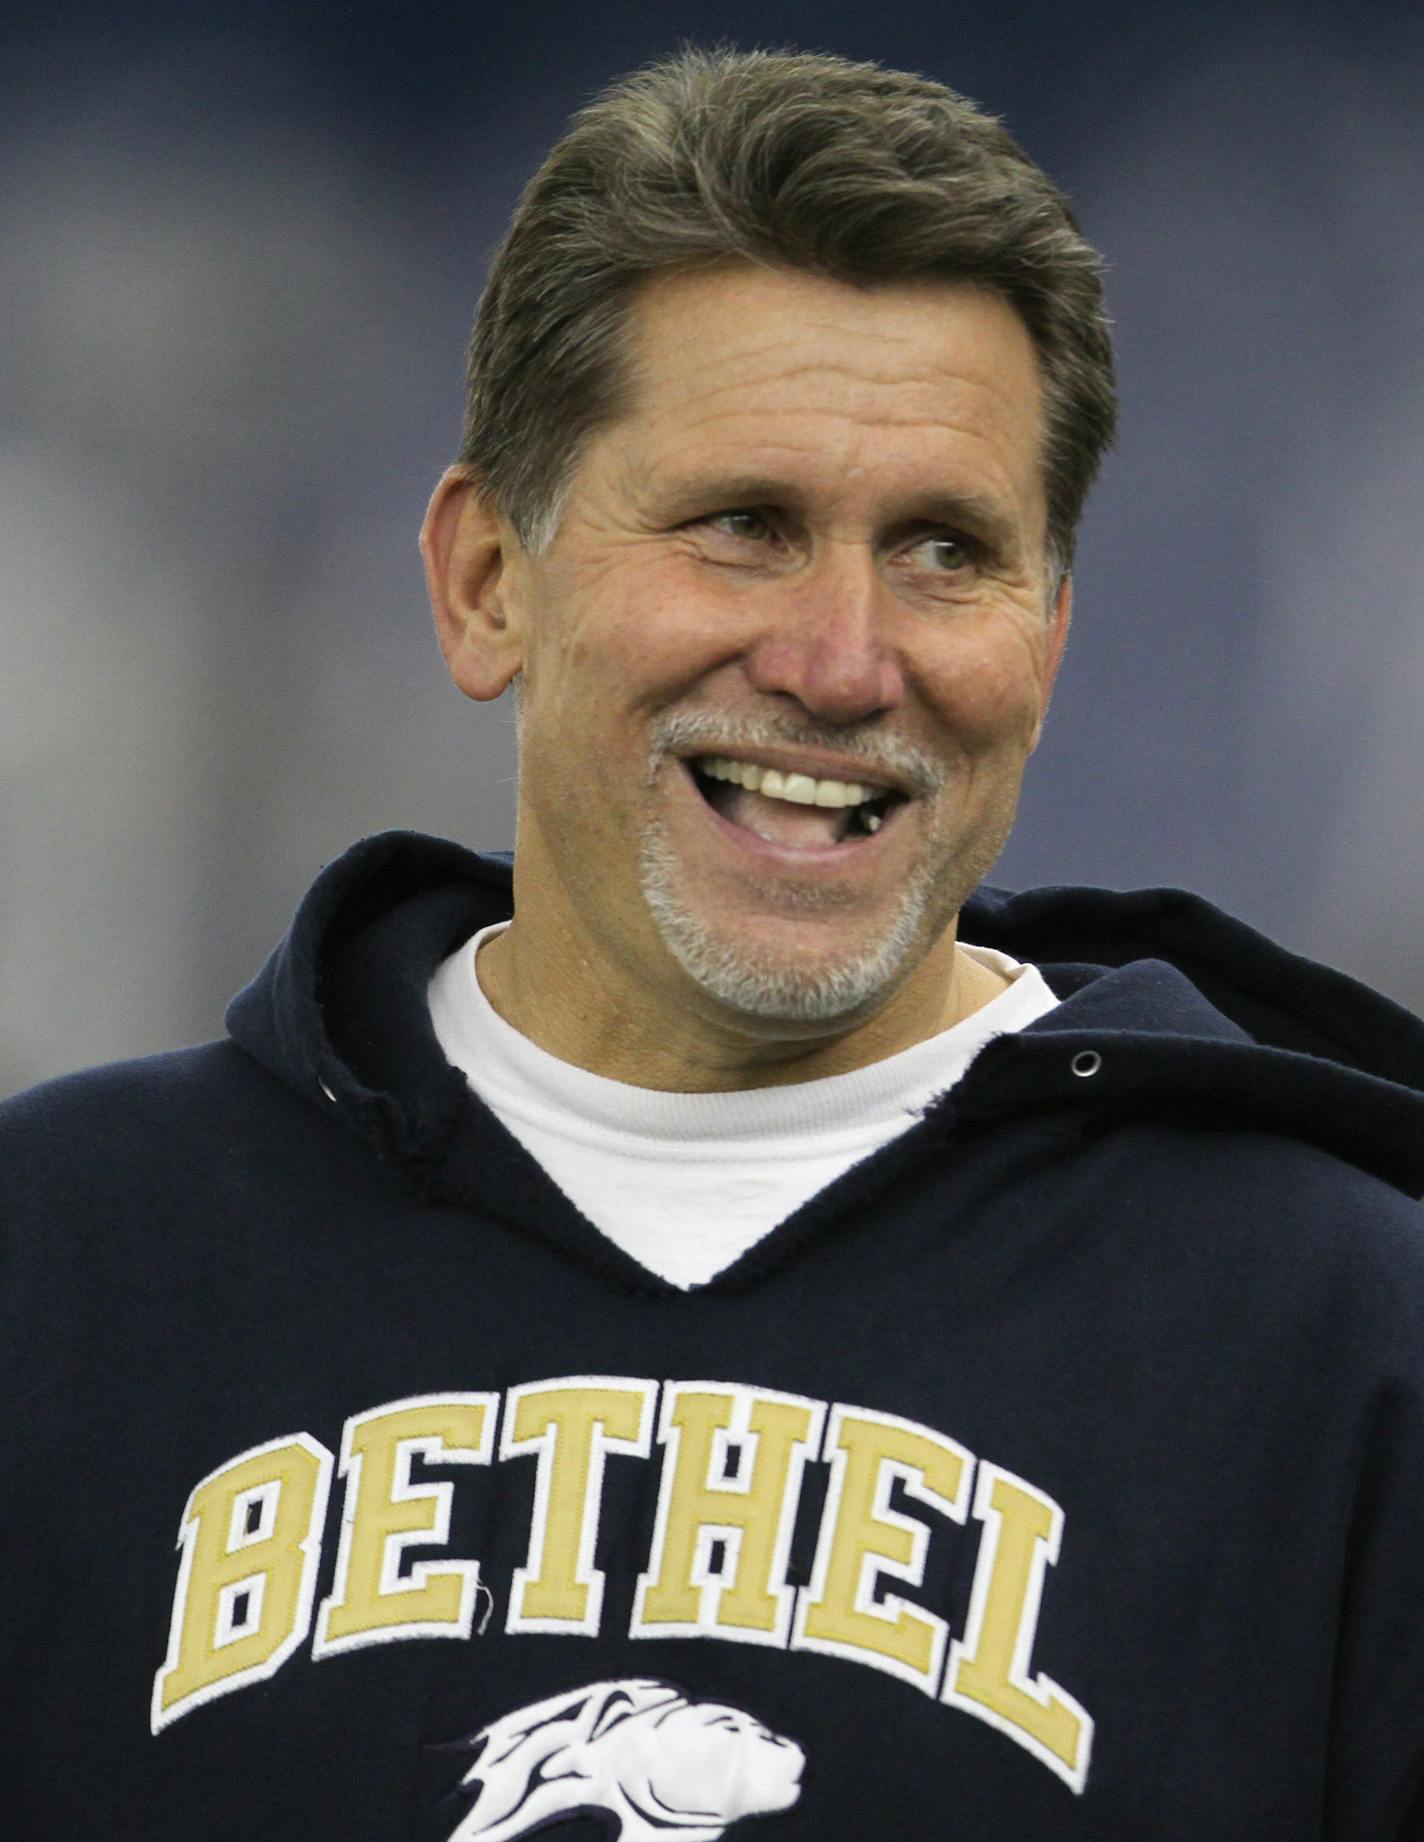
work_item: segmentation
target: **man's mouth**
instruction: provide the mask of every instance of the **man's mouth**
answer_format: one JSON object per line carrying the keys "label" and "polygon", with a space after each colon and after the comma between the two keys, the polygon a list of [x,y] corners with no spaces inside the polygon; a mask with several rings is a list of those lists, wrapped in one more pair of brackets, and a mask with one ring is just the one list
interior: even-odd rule
{"label": "man's mouth", "polygon": [[782,770],[728,756],[698,756],[686,762],[701,794],[720,816],[771,843],[800,848],[815,848],[864,840],[876,833],[905,797],[888,787]]}

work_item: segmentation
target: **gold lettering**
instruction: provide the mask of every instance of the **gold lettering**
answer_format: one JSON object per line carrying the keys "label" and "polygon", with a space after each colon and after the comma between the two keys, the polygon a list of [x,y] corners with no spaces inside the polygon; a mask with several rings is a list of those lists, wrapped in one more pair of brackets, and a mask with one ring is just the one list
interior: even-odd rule
{"label": "gold lettering", "polygon": [[341,1537],[333,1591],[321,1606],[313,1648],[314,1657],[393,1638],[470,1635],[480,1563],[472,1560],[419,1561],[400,1574],[406,1549],[412,1545],[442,1545],[448,1541],[453,1489],[451,1483],[415,1484],[409,1480],[414,1455],[443,1464],[487,1463],[498,1397],[492,1394],[410,1397],[350,1418],[344,1431],[341,1469],[347,1480]]}
{"label": "gold lettering", "polygon": [[193,1707],[275,1673],[305,1637],[309,1626],[332,1463],[330,1451],[303,1433],[250,1450],[209,1474],[192,1492],[184,1511],[180,1539],[182,1555],[171,1624],[168,1656],[155,1678],[150,1719],[154,1733]]}
{"label": "gold lettering", "polygon": [[778,1645],[785,1642],[794,1594],[784,1581],[802,1473],[825,1411],[822,1403],[765,1391],[698,1384],[668,1384],[659,1436],[667,1445],[650,1569],[639,1579],[632,1628],[634,1635],[716,1635]]}
{"label": "gold lettering", "polygon": [[982,1467],[972,1513],[984,1523],[965,1637],[952,1645],[943,1698],[994,1726],[1031,1752],[1079,1793],[1086,1782],[1093,1723],[1081,1705],[1041,1672],[1031,1679],[1029,1671],[1046,1569],[1057,1560],[1064,1514],[1052,1499],[1012,1474],[987,1464]]}
{"label": "gold lettering", "polygon": [[506,1629],[575,1632],[598,1634],[605,1576],[593,1566],[606,1452],[613,1451],[646,1458],[649,1453],[649,1426],[656,1383],[624,1379],[580,1377],[510,1389],[500,1456],[510,1457],[537,1450],[539,1459],[527,1563],[514,1572]]}
{"label": "gold lettering", "polygon": [[932,1695],[937,1690],[947,1637],[945,1621],[889,1593],[877,1600],[877,1583],[886,1576],[919,1586],[923,1581],[929,1532],[924,1524],[889,1508],[891,1483],[899,1478],[907,1494],[959,1522],[965,1519],[973,1456],[940,1433],[893,1416],[836,1406],[826,1440],[833,1453],[833,1470],[810,1592],[798,1610],[793,1646],[843,1655],[900,1676]]}

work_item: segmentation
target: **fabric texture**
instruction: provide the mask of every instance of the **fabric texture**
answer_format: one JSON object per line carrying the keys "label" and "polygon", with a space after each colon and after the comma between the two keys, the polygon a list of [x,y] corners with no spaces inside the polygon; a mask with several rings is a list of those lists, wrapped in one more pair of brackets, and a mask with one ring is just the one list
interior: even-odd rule
{"label": "fabric texture", "polygon": [[11,1842],[79,1842],[97,1833],[154,1842],[488,1842],[695,1841],[920,1842],[1418,1842],[1424,1796],[1424,1025],[1178,891],[979,893],[963,915],[966,937],[1040,967],[1060,1003],[1028,1028],[990,1043],[924,1120],[830,1185],[702,1288],[682,1292],[641,1267],[586,1221],[440,1053],[425,996],[435,966],[511,906],[509,861],[395,833],[365,841],[320,877],[270,964],[232,1004],[226,1041],[55,1082],[0,1107],[0,1529],[4,1832]]}

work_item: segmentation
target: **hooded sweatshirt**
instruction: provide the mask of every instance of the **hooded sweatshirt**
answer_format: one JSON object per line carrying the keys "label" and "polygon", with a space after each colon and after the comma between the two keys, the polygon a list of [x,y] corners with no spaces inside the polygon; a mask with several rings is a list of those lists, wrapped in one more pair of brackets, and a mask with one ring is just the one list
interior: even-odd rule
{"label": "hooded sweatshirt", "polygon": [[832,1183],[707,1284],[682,1291],[639,1266],[586,1220],[441,1055],[425,995],[435,966],[512,906],[509,861],[398,833],[360,844],[317,880],[283,945],[230,1009],[226,1041],[55,1082],[0,1107],[0,1807],[8,1842],[519,1842],[716,1842],[957,1842],[1416,1842],[1424,1833],[1424,1067],[1424,1026],[1385,1000],[1175,891],[980,891],[963,913],[966,937],[1040,967],[1060,1004],[1023,1031],[994,1040],[916,1126]]}

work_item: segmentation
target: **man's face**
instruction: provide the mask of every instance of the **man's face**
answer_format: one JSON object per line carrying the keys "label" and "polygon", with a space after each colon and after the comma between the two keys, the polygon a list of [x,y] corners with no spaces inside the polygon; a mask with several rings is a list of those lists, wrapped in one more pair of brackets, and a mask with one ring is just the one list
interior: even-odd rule
{"label": "man's face", "polygon": [[687,1005],[707,1016],[838,1028],[870,1015],[938,950],[959,906],[997,856],[1012,821],[1023,765],[1038,736],[1067,613],[1048,605],[1037,361],[1022,322],[1000,299],[941,283],[866,290],[799,273],[732,266],[660,279],[637,298],[630,323],[631,409],[587,446],[555,538],[537,557],[508,541],[498,596],[523,679],[519,853],[522,899],[558,916],[566,943],[601,980],[652,1010]]}

